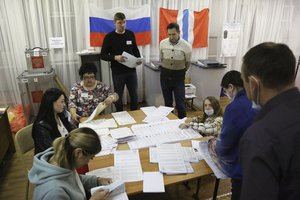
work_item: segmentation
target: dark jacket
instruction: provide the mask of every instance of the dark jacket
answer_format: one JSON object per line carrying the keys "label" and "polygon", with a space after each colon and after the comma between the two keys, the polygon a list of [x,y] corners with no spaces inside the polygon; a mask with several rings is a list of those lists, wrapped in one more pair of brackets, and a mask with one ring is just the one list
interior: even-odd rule
{"label": "dark jacket", "polygon": [[[52,146],[52,142],[57,138],[62,136],[61,135],[57,128],[58,127],[53,127],[47,122],[43,120],[42,120],[38,122],[34,122],[32,132],[32,136],[34,140],[35,150],[35,154],[36,154],[45,150]],[[69,132],[74,129],[74,127],[68,120],[66,113],[63,113],[59,115],[59,116],[63,124],[68,131]]]}

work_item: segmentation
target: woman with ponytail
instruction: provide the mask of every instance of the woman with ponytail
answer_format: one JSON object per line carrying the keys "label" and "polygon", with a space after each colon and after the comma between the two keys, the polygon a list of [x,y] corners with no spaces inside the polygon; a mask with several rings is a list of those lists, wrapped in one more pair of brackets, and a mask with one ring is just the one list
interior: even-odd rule
{"label": "woman with ponytail", "polygon": [[[80,175],[77,173],[75,169],[88,164],[89,160],[94,158],[93,157],[101,151],[101,142],[96,132],[89,128],[79,128],[72,131],[64,137],[60,137],[54,140],[52,147],[43,152],[39,153],[34,157],[33,166],[29,173],[28,177],[30,182],[35,185],[34,199],[42,200],[46,200],[61,199],[59,200],[70,199],[83,200],[87,199],[85,191],[90,189],[99,185],[111,184],[111,179],[101,178],[97,178],[96,176]],[[90,200],[102,200],[107,198],[110,192],[99,189],[91,196]]]}

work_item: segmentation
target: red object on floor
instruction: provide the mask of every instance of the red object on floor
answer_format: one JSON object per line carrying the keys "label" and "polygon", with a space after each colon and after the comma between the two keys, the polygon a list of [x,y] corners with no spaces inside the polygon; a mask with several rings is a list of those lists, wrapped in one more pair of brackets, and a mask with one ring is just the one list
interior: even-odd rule
{"label": "red object on floor", "polygon": [[79,168],[76,169],[77,173],[80,174],[86,174],[84,173],[89,172],[89,170],[88,165],[84,165],[86,166],[83,166]]}

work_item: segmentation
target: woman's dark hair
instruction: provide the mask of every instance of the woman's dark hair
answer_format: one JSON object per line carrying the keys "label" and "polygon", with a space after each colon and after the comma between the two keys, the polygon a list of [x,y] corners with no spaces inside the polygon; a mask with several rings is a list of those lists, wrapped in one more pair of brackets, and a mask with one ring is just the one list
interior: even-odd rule
{"label": "woman's dark hair", "polygon": [[[59,130],[58,130],[56,121],[54,115],[53,103],[57,101],[61,96],[62,95],[66,98],[65,94],[60,90],[56,88],[51,88],[47,90],[46,90],[44,94],[43,95],[38,113],[33,125],[34,126],[40,122],[41,121],[43,121],[49,124],[53,129],[55,133],[59,133]],[[61,115],[59,114],[58,114],[59,116]],[[67,129],[69,128],[67,127],[66,127]]]}
{"label": "woman's dark hair", "polygon": [[53,143],[54,150],[54,154],[53,156],[59,166],[64,167],[69,166],[73,170],[76,166],[74,155],[74,149],[79,148],[81,148],[83,152],[87,156],[91,155],[92,156],[100,152],[102,148],[100,139],[96,132],[93,129],[84,127],[85,128],[79,128],[72,131],[65,137],[60,137],[56,139]]}
{"label": "woman's dark hair", "polygon": [[228,88],[228,85],[231,84],[235,86],[236,87],[242,87],[243,89],[244,85],[243,87],[243,82],[241,77],[241,73],[238,71],[232,70],[228,72],[223,76],[221,83],[221,87],[226,88]]}
{"label": "woman's dark hair", "polygon": [[[209,96],[205,98],[203,102],[203,111],[205,110],[204,107],[205,100],[209,100],[211,104],[213,109],[214,109],[214,116],[219,117],[219,116],[223,116],[223,112],[219,102],[216,98],[212,96]],[[204,111],[205,119],[207,116],[205,112]]]}
{"label": "woman's dark hair", "polygon": [[79,70],[79,75],[81,79],[83,79],[83,75],[87,73],[90,74],[94,73],[92,74],[96,75],[97,71],[97,68],[95,64],[93,63],[84,63],[86,64],[82,64]]}
{"label": "woman's dark hair", "polygon": [[174,22],[173,22],[169,24],[168,23],[167,30],[170,29],[171,29],[175,28],[177,32],[180,32],[180,29],[178,24]]}

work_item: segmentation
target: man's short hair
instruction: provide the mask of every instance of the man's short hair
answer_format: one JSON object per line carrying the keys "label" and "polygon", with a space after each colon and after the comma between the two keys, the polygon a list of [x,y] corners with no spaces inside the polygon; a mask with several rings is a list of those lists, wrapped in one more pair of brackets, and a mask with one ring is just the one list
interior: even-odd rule
{"label": "man's short hair", "polygon": [[248,51],[243,58],[243,65],[242,69],[245,76],[246,81],[248,81],[247,77],[251,75],[255,75],[261,80],[263,85],[268,88],[276,89],[280,89],[293,83],[294,82],[296,59],[292,52],[288,46],[284,44],[270,42],[266,42],[255,46]]}
{"label": "man's short hair", "polygon": [[167,30],[170,29],[171,29],[175,28],[177,32],[180,32],[179,25],[177,23],[173,22],[171,23],[167,26]]}
{"label": "man's short hair", "polygon": [[114,17],[114,21],[121,20],[127,19],[126,18],[125,14],[121,12],[116,12],[118,13],[115,13]]}

